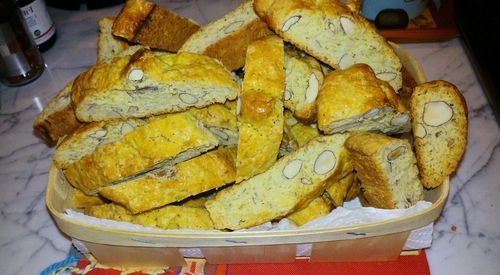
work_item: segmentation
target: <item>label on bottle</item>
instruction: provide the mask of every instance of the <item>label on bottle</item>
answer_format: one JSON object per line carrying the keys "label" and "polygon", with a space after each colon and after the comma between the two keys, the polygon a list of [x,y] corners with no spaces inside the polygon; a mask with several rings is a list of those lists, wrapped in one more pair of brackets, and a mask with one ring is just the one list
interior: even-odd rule
{"label": "label on bottle", "polygon": [[30,70],[30,66],[28,61],[23,53],[20,45],[16,38],[14,33],[10,25],[6,23],[0,23],[0,75],[7,77],[12,77],[26,74]]}
{"label": "label on bottle", "polygon": [[28,26],[31,33],[32,34],[37,45],[39,45],[51,38],[55,32],[55,26],[48,13],[44,0],[35,0],[35,1],[21,8],[22,13]]}

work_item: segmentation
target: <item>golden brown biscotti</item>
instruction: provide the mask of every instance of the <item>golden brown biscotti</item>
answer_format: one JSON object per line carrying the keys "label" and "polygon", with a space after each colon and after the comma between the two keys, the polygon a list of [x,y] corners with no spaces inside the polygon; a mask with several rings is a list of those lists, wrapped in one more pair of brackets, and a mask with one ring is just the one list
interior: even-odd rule
{"label": "golden brown biscotti", "polygon": [[345,146],[357,172],[357,176],[361,182],[361,189],[366,199],[371,206],[379,208],[391,209],[396,208],[408,208],[423,198],[423,188],[419,178],[416,160],[409,141],[390,137],[380,134],[365,132],[353,132],[345,142]]}
{"label": "golden brown biscotti", "polygon": [[251,43],[248,48],[246,58],[245,72],[240,99],[241,103],[240,113],[238,117],[238,127],[239,131],[236,167],[236,183],[269,169],[277,159],[283,134],[283,105],[282,100],[284,89],[284,53],[283,42],[278,36],[270,36],[261,40],[257,40]]}
{"label": "golden brown biscotti", "polygon": [[416,87],[411,97],[411,109],[414,143],[418,165],[420,169],[421,180],[426,188],[434,188],[438,186],[443,182],[443,178],[452,174],[457,168],[464,153],[467,141],[468,130],[467,111],[467,106],[465,100],[459,90],[452,84],[445,81],[439,80],[421,84]]}
{"label": "golden brown biscotti", "polygon": [[283,217],[295,211],[323,193],[325,189],[325,179],[332,177],[343,177],[346,154],[343,145],[349,134],[338,134],[329,136],[320,136],[310,142],[305,146],[279,159],[272,167],[260,174],[218,192],[214,199],[209,200],[205,205],[217,229],[238,229],[245,228]]}
{"label": "golden brown biscotti", "polygon": [[250,0],[243,3],[233,10],[229,12],[222,17],[203,26],[196,32],[189,37],[178,51],[184,51],[202,54],[218,59],[230,70],[235,70],[244,66],[245,62],[245,55],[248,45],[253,41],[272,34],[265,23],[256,15],[253,9],[253,1]]}
{"label": "golden brown biscotti", "polygon": [[98,22],[99,29],[97,47],[97,62],[108,62],[112,60],[115,56],[131,55],[136,51],[145,47],[142,45],[134,45],[127,41],[122,38],[114,36],[112,33],[112,26],[114,21],[114,17],[107,16],[100,19]]}
{"label": "golden brown biscotti", "polygon": [[229,146],[233,146],[237,145],[238,141],[238,130],[236,112],[234,108],[232,109],[223,104],[213,104],[203,108],[190,108],[188,111],[197,119],[203,123],[205,127],[209,129],[219,140],[219,144]]}
{"label": "golden brown biscotti", "polygon": [[126,134],[134,130],[147,124],[147,120],[131,118],[133,119],[124,120],[104,121],[88,123],[84,125],[69,135],[62,139],[56,147],[53,157],[54,164],[60,169],[64,169],[73,163],[79,160],[83,157],[95,151],[98,146],[102,146],[107,144],[118,141]]}
{"label": "golden brown biscotti", "polygon": [[80,127],[81,127],[82,123],[78,121],[75,115],[74,110],[71,104],[71,90],[73,83],[73,79],[65,85],[65,86],[57,95],[52,98],[37,116],[33,124],[33,128],[36,135],[43,139],[47,144],[52,146],[56,144],[60,138],[73,132]]}
{"label": "golden brown biscotti", "polygon": [[101,205],[106,203],[106,200],[101,197],[102,196],[96,195],[88,195],[84,193],[80,190],[75,188],[73,188],[71,193],[71,204],[72,208],[82,209],[85,208],[92,206]]}
{"label": "golden brown biscotti", "polygon": [[293,222],[295,225],[300,226],[308,222],[330,213],[331,209],[330,205],[321,197],[318,197],[313,200],[304,208],[298,210],[290,214],[286,218]]}
{"label": "golden brown biscotti", "polygon": [[111,203],[102,205],[89,207],[85,209],[85,214],[94,217],[137,224],[149,227],[164,229],[193,229],[206,230],[214,228],[207,211],[205,208],[168,205],[157,209],[156,209],[135,215],[126,210],[126,208],[116,204]]}
{"label": "golden brown biscotti", "polygon": [[122,37],[132,42],[158,49],[175,52],[182,46],[189,37],[199,29],[199,25],[195,22],[188,18],[182,17],[167,9],[148,1],[142,0],[127,0],[114,22],[112,28],[112,33],[117,36]]}
{"label": "golden brown biscotti", "polygon": [[398,98],[393,89],[387,83],[376,78],[372,69],[367,64],[356,64],[345,70],[337,70],[327,75],[321,88],[316,102],[317,106],[318,126],[320,130],[327,134],[348,131],[376,131],[391,134],[409,132],[411,128],[410,115]]}
{"label": "golden brown biscotti", "polygon": [[316,100],[319,89],[323,82],[323,74],[321,68],[320,63],[313,58],[304,53],[288,47],[285,50],[285,69],[286,75],[285,80],[284,107],[292,111],[295,117],[302,121],[311,122],[316,121]]}
{"label": "golden brown biscotti", "polygon": [[333,207],[339,207],[343,206],[344,201],[347,201],[348,194],[352,187],[355,183],[356,177],[356,172],[351,172],[346,176],[339,180],[331,183],[329,185],[326,189],[323,197],[327,199],[331,203]]}
{"label": "golden brown biscotti", "polygon": [[133,179],[99,189],[99,194],[108,199],[125,207],[134,214],[142,212],[168,204],[180,201],[191,196],[217,188],[221,187],[234,181],[235,177],[235,170],[231,155],[236,155],[236,148],[221,148],[180,163],[172,167],[156,169],[150,172]]}
{"label": "golden brown biscotti", "polygon": [[345,69],[354,64],[364,63],[372,67],[378,78],[389,82],[397,92],[401,87],[401,61],[387,42],[376,30],[371,24],[358,13],[354,13],[340,1],[321,0],[317,1],[309,0],[291,0],[287,1],[273,0],[254,0],[254,8],[256,12],[269,27],[285,40],[293,44],[304,51],[336,69]]}
{"label": "golden brown biscotti", "polygon": [[217,146],[218,140],[189,113],[185,112],[152,117],[148,119],[146,124],[122,135],[119,140],[98,146],[91,153],[84,156],[64,169],[64,174],[69,183],[88,194],[95,193],[98,188],[124,180],[139,173],[143,173],[158,167],[172,166],[180,162],[199,155]]}
{"label": "golden brown biscotti", "polygon": [[235,99],[239,91],[239,87],[230,72],[225,69],[218,61],[206,56],[189,53],[170,54],[166,53],[154,53],[147,49],[141,49],[131,56],[117,57],[110,63],[99,63],[94,65],[77,77],[72,89],[72,100],[78,119],[82,121],[95,121],[134,117],[142,117],[185,110],[191,107],[202,107],[215,103],[222,103],[229,99]]}
{"label": "golden brown biscotti", "polygon": [[320,135],[320,133],[315,124],[305,124],[299,121],[295,120],[290,116],[288,112],[285,112],[285,123],[284,130],[290,139],[296,143],[298,147],[302,147],[306,145],[309,141],[315,138]]}

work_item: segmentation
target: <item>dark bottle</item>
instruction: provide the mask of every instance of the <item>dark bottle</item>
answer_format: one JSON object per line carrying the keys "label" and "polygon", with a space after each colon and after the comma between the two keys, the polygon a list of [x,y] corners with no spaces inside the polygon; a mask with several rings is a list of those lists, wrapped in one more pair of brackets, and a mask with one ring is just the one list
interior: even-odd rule
{"label": "dark bottle", "polygon": [[16,86],[25,84],[37,78],[43,72],[44,66],[42,57],[30,33],[20,9],[13,0],[0,0],[0,81],[6,85],[11,86]]}
{"label": "dark bottle", "polygon": [[41,52],[43,52],[47,50],[53,46],[56,40],[57,35],[55,25],[52,20],[47,10],[44,0],[17,0],[17,4],[20,8],[31,33],[33,37]]}

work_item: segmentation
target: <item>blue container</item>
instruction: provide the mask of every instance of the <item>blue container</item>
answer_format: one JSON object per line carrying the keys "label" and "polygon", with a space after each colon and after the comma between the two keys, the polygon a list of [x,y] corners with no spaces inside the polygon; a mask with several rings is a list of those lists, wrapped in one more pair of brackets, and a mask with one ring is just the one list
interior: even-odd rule
{"label": "blue container", "polygon": [[422,13],[427,6],[428,0],[364,0],[361,8],[361,12],[364,17],[370,20],[374,21],[376,17],[382,10],[389,9],[400,9],[404,10],[407,14],[409,19],[413,19]]}

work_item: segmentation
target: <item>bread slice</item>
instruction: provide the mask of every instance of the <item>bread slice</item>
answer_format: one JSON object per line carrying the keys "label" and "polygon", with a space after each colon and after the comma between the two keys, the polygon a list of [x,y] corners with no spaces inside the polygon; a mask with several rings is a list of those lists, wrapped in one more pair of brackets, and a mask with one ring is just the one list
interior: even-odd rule
{"label": "bread slice", "polygon": [[323,82],[323,74],[321,68],[320,63],[313,58],[304,53],[291,48],[287,47],[285,51],[285,69],[286,73],[285,82],[284,107],[292,111],[295,117],[302,121],[311,122],[316,122],[316,100],[319,89]]}
{"label": "bread slice", "polygon": [[143,0],[127,0],[114,22],[112,28],[112,33],[117,36],[124,38],[131,42],[151,47],[151,48],[160,49],[172,52],[176,52],[189,37],[199,29],[199,25],[195,22],[188,18],[182,17],[167,9],[161,7],[151,2]]}
{"label": "bread slice", "polygon": [[283,42],[278,36],[270,36],[261,40],[257,40],[250,44],[247,51],[245,70],[241,97],[241,109],[238,118],[238,126],[239,130],[238,147],[236,166],[236,183],[269,169],[277,159],[283,132],[283,105],[282,100],[284,89],[285,74],[283,69],[284,65],[284,55]]}
{"label": "bread slice", "polygon": [[130,212],[135,214],[175,202],[178,202],[191,196],[217,188],[221,187],[229,183],[234,182],[235,176],[235,170],[232,155],[236,155],[236,148],[221,148],[180,163],[172,167],[157,169],[133,179],[99,189],[99,194],[106,198],[127,208]]}
{"label": "bread slice", "polygon": [[69,183],[88,194],[95,193],[98,188],[109,185],[136,175],[138,173],[143,173],[158,167],[172,166],[178,163],[196,156],[213,148],[218,145],[217,139],[190,114],[186,112],[153,117],[149,118],[144,126],[136,128],[120,136],[119,140],[97,146],[88,154],[64,168],[64,174]]}
{"label": "bread slice", "polygon": [[272,0],[254,0],[254,8],[256,12],[269,27],[285,40],[318,59],[336,69],[345,69],[354,64],[363,63],[372,67],[377,77],[382,80],[388,81],[395,91],[399,90],[402,84],[401,73],[401,61],[387,42],[376,30],[371,24],[358,13],[354,13],[340,1],[314,1],[292,0],[288,1]]}
{"label": "bread slice", "polygon": [[204,230],[213,229],[213,224],[205,208],[169,205],[146,212],[134,215],[121,206],[112,203],[102,205],[89,207],[85,209],[85,214],[94,217],[137,224],[149,227],[164,229],[195,229]]}
{"label": "bread slice", "polygon": [[349,134],[337,134],[329,136],[320,136],[310,142],[305,146],[279,159],[274,165],[264,172],[238,184],[233,185],[217,193],[214,199],[207,201],[206,206],[217,229],[238,229],[250,227],[283,217],[299,209],[323,193],[325,189],[325,179],[332,177],[342,177],[346,153],[343,146],[345,140]]}
{"label": "bread slice", "polygon": [[146,47],[142,45],[134,45],[123,38],[117,37],[112,34],[112,26],[114,21],[114,17],[102,17],[98,22],[99,29],[97,47],[97,62],[107,62],[111,61],[114,57],[118,56],[122,56],[127,54],[131,55],[136,51],[140,49]]}
{"label": "bread slice", "polygon": [[43,139],[47,144],[52,146],[56,144],[60,138],[73,132],[83,124],[79,121],[78,121],[75,115],[74,110],[71,104],[71,92],[73,81],[69,81],[58,94],[51,99],[35,119],[32,126],[36,135]]}
{"label": "bread slice", "polygon": [[188,111],[197,119],[202,122],[204,126],[210,130],[219,140],[219,144],[227,146],[236,146],[238,142],[238,132],[236,112],[235,109],[232,110],[223,104],[213,104],[203,108],[190,108]]}
{"label": "bread slice", "polygon": [[218,59],[230,70],[235,70],[244,66],[245,62],[245,55],[248,45],[253,41],[272,34],[265,23],[256,15],[253,9],[253,1],[246,1],[233,10],[229,12],[222,17],[203,26],[196,32],[189,37],[179,50],[189,52],[203,54]]}
{"label": "bread slice", "polygon": [[337,70],[329,74],[325,79],[324,83],[319,92],[318,98],[316,102],[318,114],[318,126],[320,130],[327,134],[348,131],[376,131],[391,134],[406,132],[411,130],[410,116],[407,110],[400,101],[392,88],[387,83],[376,78],[372,69],[367,64],[356,64],[345,70]]}
{"label": "bread slice", "polygon": [[464,153],[467,141],[468,128],[467,113],[467,108],[465,100],[458,89],[452,84],[441,80],[419,84],[415,89],[411,97],[411,112],[412,118],[414,143],[416,152],[417,162],[420,169],[421,180],[426,188],[434,188],[438,186],[443,182],[443,178],[452,174],[457,168]]}
{"label": "bread slice", "polygon": [[392,209],[393,208],[407,208],[413,205],[418,201],[423,199],[423,188],[419,178],[416,162],[411,146],[407,140],[398,139],[379,134],[366,132],[354,132],[345,142],[345,146],[357,172],[357,176],[361,182],[361,189],[366,199],[371,206],[378,208]]}
{"label": "bread slice", "polygon": [[167,53],[154,53],[147,49],[141,49],[132,56],[115,58],[112,63],[97,63],[76,78],[72,91],[72,99],[78,119],[86,122],[121,118],[142,117],[185,110],[191,107],[202,107],[215,103],[222,103],[229,99],[235,99],[239,91],[239,87],[230,73],[218,61],[206,56],[188,53],[171,54]]}
{"label": "bread slice", "polygon": [[330,205],[321,196],[312,200],[306,207],[296,211],[292,213],[286,217],[288,219],[296,225],[300,226],[308,222],[330,213],[331,209]]}

